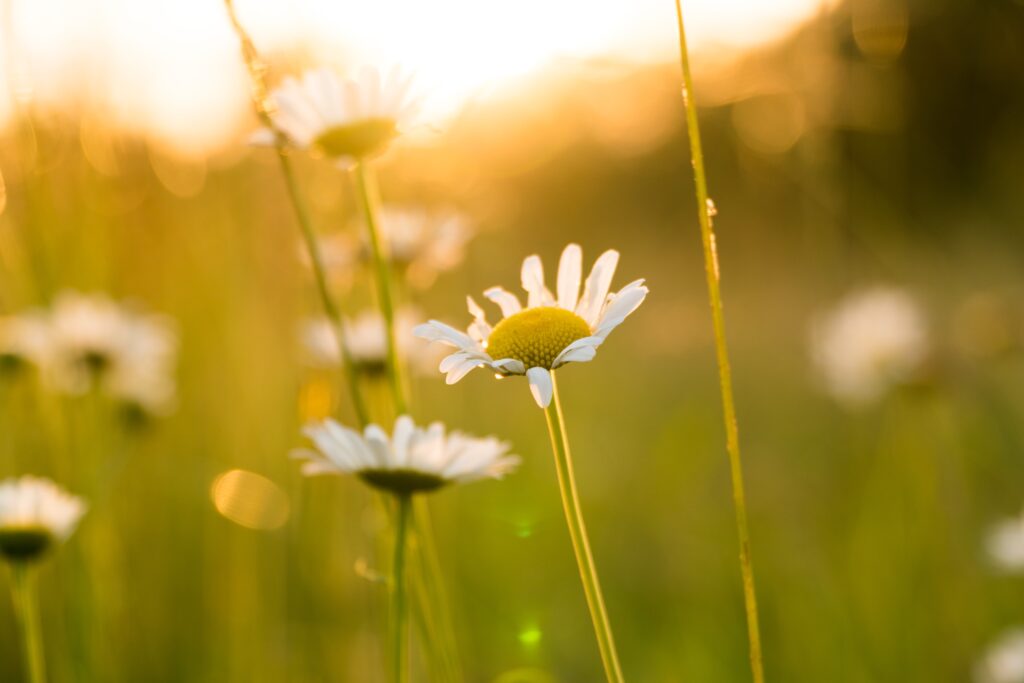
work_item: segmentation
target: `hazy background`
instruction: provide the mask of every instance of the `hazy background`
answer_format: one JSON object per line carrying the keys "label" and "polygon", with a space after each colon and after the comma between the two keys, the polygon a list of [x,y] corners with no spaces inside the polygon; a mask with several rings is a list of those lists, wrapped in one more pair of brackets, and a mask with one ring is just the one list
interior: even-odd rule
{"label": "hazy background", "polygon": [[[963,682],[990,640],[1024,617],[1024,582],[991,569],[982,551],[986,529],[1021,507],[1024,296],[1024,170],[1024,4],[1013,0],[714,2],[692,2],[695,60],[735,377],[769,680],[791,683]],[[4,387],[1,474],[46,473],[93,500],[89,517],[40,578],[53,681],[380,681],[384,588],[364,577],[383,565],[374,539],[381,522],[360,482],[339,478],[303,479],[287,456],[303,420],[323,413],[326,395],[349,415],[332,375],[306,369],[296,331],[319,304],[298,254],[298,234],[272,154],[243,144],[254,125],[236,41],[218,3],[6,2],[4,130],[0,143],[0,313],[46,304],[62,288],[109,292],[174,318],[181,339],[178,410],[140,429],[124,431],[105,408]],[[384,201],[460,207],[479,227],[464,264],[415,297],[427,315],[462,325],[464,296],[495,284],[516,287],[522,257],[539,252],[552,270],[563,244],[577,240],[590,261],[608,247],[623,252],[617,283],[646,276],[652,295],[591,362],[559,373],[590,533],[627,676],[641,682],[747,681],[746,644],[730,489],[673,35],[671,2],[466,4],[453,0],[411,10],[394,1],[333,11],[333,3],[239,3],[277,77],[319,61],[394,60],[422,70],[434,121],[379,164]],[[453,388],[435,374],[415,381],[415,416],[510,439],[525,463],[510,479],[445,491],[430,500],[468,681],[581,683],[600,679],[599,663],[558,498],[544,424],[522,381],[475,373]],[[849,290],[880,283],[905,287],[924,303],[937,350],[927,383],[860,410],[847,410],[826,395],[808,357],[808,326]],[[350,230],[355,207],[349,181],[323,162],[303,161],[299,168],[321,232]],[[19,680],[17,642],[9,601],[0,602],[0,680]],[[214,480],[234,468],[262,474],[279,487],[240,486],[226,505]],[[350,313],[372,302],[364,280],[344,296]]]}

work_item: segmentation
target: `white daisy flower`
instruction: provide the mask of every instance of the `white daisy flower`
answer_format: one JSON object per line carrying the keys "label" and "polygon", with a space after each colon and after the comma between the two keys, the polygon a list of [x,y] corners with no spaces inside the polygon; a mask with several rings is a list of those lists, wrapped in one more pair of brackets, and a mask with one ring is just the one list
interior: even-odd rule
{"label": "white daisy flower", "polygon": [[[378,310],[366,310],[354,317],[344,320],[346,339],[355,370],[369,376],[384,376],[387,372],[387,335],[383,317]],[[399,354],[413,370],[424,373],[432,370],[438,356],[429,345],[413,337],[412,331],[418,321],[424,318],[413,309],[404,308],[396,314],[396,334]],[[324,317],[307,320],[302,329],[302,339],[308,361],[312,366],[320,368],[336,368],[339,364],[339,350],[332,324]]]}
{"label": "white daisy flower", "polygon": [[313,442],[316,449],[300,449],[293,452],[293,457],[306,460],[302,470],[305,475],[353,473],[372,486],[400,495],[432,491],[451,483],[464,483],[490,478],[499,479],[519,465],[519,457],[507,454],[511,445],[494,437],[478,438],[457,431],[447,432],[443,423],[435,422],[424,428],[416,426],[409,416],[404,415],[397,418],[392,436],[373,423],[361,433],[344,427],[331,419],[305,427],[304,432]]}
{"label": "white daisy flower", "polygon": [[163,317],[137,313],[103,295],[88,296],[66,291],[55,301],[49,321],[50,338],[45,366],[47,377],[57,389],[73,394],[81,394],[98,385],[115,398],[137,406],[148,412],[164,412],[173,400],[174,391],[173,370],[177,349],[177,339],[171,326]]}
{"label": "white daisy flower", "polygon": [[86,509],[85,503],[80,499],[67,493],[49,480],[26,475],[16,479],[12,478],[0,482],[0,554],[12,561],[26,561],[38,558],[55,542],[62,542],[70,536]]}
{"label": "white daisy flower", "polygon": [[1024,571],[1024,515],[1004,520],[993,527],[986,540],[986,549],[990,558],[997,567],[1007,572],[1019,572]]}
{"label": "white daisy flower", "polygon": [[929,337],[924,315],[913,298],[904,291],[888,288],[875,288],[849,295],[834,311],[817,322],[812,329],[812,356],[822,373],[827,388],[838,400],[853,405],[867,404],[892,387],[908,381],[923,367],[929,352]]}
{"label": "white daisy flower", "polygon": [[458,350],[441,361],[440,371],[447,374],[447,384],[454,384],[476,367],[489,367],[501,375],[526,375],[535,401],[544,409],[550,404],[553,388],[550,371],[570,362],[591,361],[610,332],[625,320],[644,300],[648,292],[643,279],[632,282],[616,293],[608,294],[619,257],[618,251],[607,250],[596,261],[580,295],[582,268],[582,250],[577,244],[569,244],[561,254],[555,295],[545,285],[541,259],[535,255],[525,258],[521,273],[522,286],[528,295],[526,308],[515,295],[499,287],[491,287],[483,295],[500,307],[504,318],[493,328],[487,321],[483,310],[471,297],[467,297],[469,312],[475,317],[466,334],[435,320],[416,327],[413,333],[422,338],[447,344]]}
{"label": "white daisy flower", "polygon": [[[395,67],[384,74],[372,67],[362,67],[352,78],[341,78],[332,69],[322,68],[306,72],[300,80],[289,77],[269,95],[275,106],[273,122],[294,147],[318,152],[345,166],[383,151],[389,143],[408,127],[419,110],[419,102],[411,90],[412,78]],[[259,144],[273,144],[274,138],[272,131],[263,130],[252,141]]]}
{"label": "white daisy flower", "polygon": [[0,318],[0,370],[7,368],[16,368],[29,363],[40,367],[44,361],[49,347],[50,337],[47,321],[42,313],[34,311]]}
{"label": "white daisy flower", "polygon": [[1024,629],[1018,627],[1011,630],[1002,635],[988,650],[982,659],[975,668],[974,679],[977,683],[1024,683]]}
{"label": "white daisy flower", "polygon": [[432,284],[438,273],[454,268],[464,259],[466,246],[473,233],[467,220],[459,214],[451,211],[433,214],[420,210],[403,207],[386,207],[380,211],[380,224],[391,262],[404,271],[409,281],[418,287],[426,287]]}

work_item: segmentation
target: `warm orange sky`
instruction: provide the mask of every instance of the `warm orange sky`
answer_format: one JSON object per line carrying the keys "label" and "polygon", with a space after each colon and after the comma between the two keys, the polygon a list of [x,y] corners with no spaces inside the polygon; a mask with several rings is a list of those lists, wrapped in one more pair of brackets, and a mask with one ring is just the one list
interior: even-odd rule
{"label": "warm orange sky", "polygon": [[[675,28],[673,0],[462,0],[342,2],[335,0],[236,0],[241,14],[262,49],[301,45],[314,59],[335,62],[350,60],[406,65],[417,73],[422,88],[430,94],[429,106],[439,115],[554,61],[608,55],[635,61],[674,60]],[[44,105],[81,97],[121,126],[160,138],[179,148],[198,152],[229,139],[248,112],[247,93],[237,47],[219,0],[0,0],[4,5],[0,94],[14,90]],[[716,49],[730,51],[775,39],[817,11],[823,0],[683,0],[693,47],[711,59]],[[9,115],[10,103],[0,97],[0,120]]]}

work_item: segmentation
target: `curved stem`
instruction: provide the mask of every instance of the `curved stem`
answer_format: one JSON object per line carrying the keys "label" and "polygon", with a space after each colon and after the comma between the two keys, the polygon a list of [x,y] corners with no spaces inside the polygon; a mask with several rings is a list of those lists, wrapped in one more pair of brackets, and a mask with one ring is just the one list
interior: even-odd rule
{"label": "curved stem", "polygon": [[754,683],[764,683],[763,663],[757,602],[750,548],[750,538],[736,414],[720,286],[720,273],[712,222],[715,209],[708,197],[707,184],[700,133],[682,11],[681,0],[675,0],[676,7],[681,65],[684,84],[683,91],[695,184],[697,207],[702,240],[709,299],[712,315],[726,435],[740,552],[740,560],[748,630],[749,654]]}
{"label": "curved stem", "polygon": [[407,639],[407,593],[405,577],[406,538],[408,529],[411,504],[411,495],[396,495],[398,507],[396,521],[392,581],[392,617],[391,622],[392,670],[394,683],[404,683],[408,680],[406,663],[407,657],[406,647]]}
{"label": "curved stem", "polygon": [[44,683],[46,679],[42,638],[33,570],[22,562],[16,562],[12,565],[13,583],[13,595],[23,647],[24,665],[28,673],[28,683]]}
{"label": "curved stem", "polygon": [[407,413],[407,404],[404,393],[395,327],[394,300],[391,287],[391,273],[383,249],[378,218],[379,212],[379,201],[371,170],[361,161],[354,167],[354,174],[370,244],[376,280],[378,299],[384,321],[387,340],[387,355],[389,374],[395,409],[398,415]]}
{"label": "curved stem", "polygon": [[271,115],[271,105],[265,80],[266,66],[261,60],[253,42],[239,20],[232,0],[224,0],[229,19],[241,45],[243,59],[250,76],[253,103],[257,114],[262,124],[275,134],[275,146],[290,200],[300,227],[324,310],[334,330],[342,366],[341,371],[347,382],[354,410],[360,424],[364,426],[368,423],[369,417],[353,368],[352,360],[345,337],[340,311],[330,292],[317,237],[286,150],[286,138],[276,126]]}
{"label": "curved stem", "polygon": [[595,631],[604,669],[609,683],[622,683],[624,679],[618,659],[610,623],[607,614],[585,526],[576,486],[572,462],[555,375],[552,370],[553,400],[545,411],[555,462],[560,491],[570,535],[577,561],[585,594]]}

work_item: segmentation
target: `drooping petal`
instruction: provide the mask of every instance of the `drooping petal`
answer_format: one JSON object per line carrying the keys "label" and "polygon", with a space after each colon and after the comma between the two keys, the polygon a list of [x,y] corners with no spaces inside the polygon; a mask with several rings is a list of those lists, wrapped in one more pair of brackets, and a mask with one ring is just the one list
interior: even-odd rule
{"label": "drooping petal", "polygon": [[456,383],[466,376],[469,372],[486,363],[477,358],[471,357],[467,357],[449,370],[446,376],[446,384],[451,385]]}
{"label": "drooping petal", "polygon": [[553,392],[553,385],[551,375],[547,369],[538,367],[534,367],[527,370],[526,375],[529,382],[531,393],[539,407],[546,409],[550,404]]}
{"label": "drooping petal", "polygon": [[491,287],[483,293],[485,297],[496,304],[501,308],[504,317],[508,317],[522,311],[522,306],[518,298],[513,294],[500,287]]}
{"label": "drooping petal", "polygon": [[557,281],[558,305],[562,308],[574,312],[578,303],[582,272],[582,251],[578,244],[569,244],[564,250],[560,258]]}
{"label": "drooping petal", "polygon": [[496,360],[491,362],[492,367],[507,374],[523,375],[526,371],[525,365],[519,360],[510,358]]}
{"label": "drooping petal", "polygon": [[595,357],[597,349],[604,340],[596,336],[590,336],[575,341],[565,348],[555,359],[552,364],[553,369],[570,362],[586,362],[591,360]]}
{"label": "drooping petal", "polygon": [[601,255],[594,265],[585,283],[583,294],[575,312],[594,329],[601,311],[604,305],[619,258],[618,252],[614,250],[608,250]]}
{"label": "drooping petal", "polygon": [[528,308],[552,305],[554,301],[553,297],[545,285],[543,267],[540,257],[536,255],[531,255],[524,260],[521,271],[521,285],[528,294]]}

